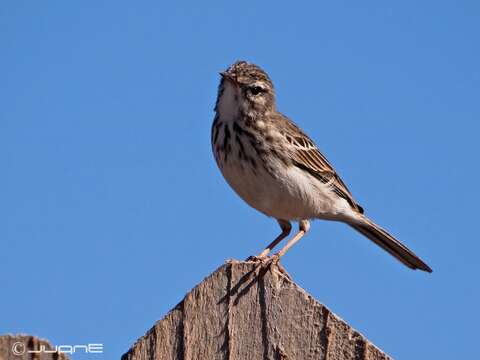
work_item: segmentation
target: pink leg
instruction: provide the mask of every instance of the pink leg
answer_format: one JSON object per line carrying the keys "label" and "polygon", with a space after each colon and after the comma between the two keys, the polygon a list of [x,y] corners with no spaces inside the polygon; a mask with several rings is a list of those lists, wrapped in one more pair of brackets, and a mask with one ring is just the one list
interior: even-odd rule
{"label": "pink leg", "polygon": [[278,222],[282,230],[282,233],[273,241],[272,241],[259,256],[257,257],[261,259],[266,257],[274,247],[290,234],[292,226],[291,225],[289,221],[276,219]]}
{"label": "pink leg", "polygon": [[301,220],[299,223],[299,230],[297,234],[287,242],[287,244],[274,256],[280,258],[297,242],[307,233],[310,228],[310,225],[308,220]]}

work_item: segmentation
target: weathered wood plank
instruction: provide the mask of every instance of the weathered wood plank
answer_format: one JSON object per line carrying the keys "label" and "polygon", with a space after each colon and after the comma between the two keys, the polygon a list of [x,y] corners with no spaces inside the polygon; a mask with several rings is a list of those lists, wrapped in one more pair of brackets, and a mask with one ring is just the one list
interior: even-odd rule
{"label": "weathered wood plank", "polygon": [[358,360],[381,360],[390,358],[342,320],[296,285],[280,265],[267,265],[256,262],[229,261],[218,269],[187,294],[184,300],[135,343],[129,351],[123,355],[122,360],[161,360],[165,359],[178,360],[218,359],[233,360],[256,359],[274,359],[291,360],[295,359]]}

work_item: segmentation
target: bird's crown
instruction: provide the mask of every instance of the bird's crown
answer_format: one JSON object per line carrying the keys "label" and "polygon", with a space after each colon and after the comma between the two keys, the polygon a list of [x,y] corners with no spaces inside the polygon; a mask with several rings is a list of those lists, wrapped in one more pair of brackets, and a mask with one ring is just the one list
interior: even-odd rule
{"label": "bird's crown", "polygon": [[229,67],[225,72],[229,74],[240,84],[247,84],[258,81],[264,83],[273,89],[273,84],[271,80],[265,71],[258,66],[252,63],[245,61],[237,61]]}

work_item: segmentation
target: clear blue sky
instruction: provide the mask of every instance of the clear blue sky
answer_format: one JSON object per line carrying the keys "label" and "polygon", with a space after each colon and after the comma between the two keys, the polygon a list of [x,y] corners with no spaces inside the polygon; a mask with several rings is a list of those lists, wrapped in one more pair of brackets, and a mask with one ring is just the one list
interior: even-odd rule
{"label": "clear blue sky", "polygon": [[245,1],[234,4],[224,1],[14,1],[0,4],[1,83],[0,130],[0,226],[1,256],[0,332],[29,333],[50,339],[55,344],[105,343],[105,354],[94,358],[117,359],[193,287],[228,258],[242,259],[258,252],[279,232],[276,223],[246,206],[226,184],[216,167],[210,149],[210,128],[220,71],[239,58],[260,64],[271,74],[277,89],[279,109],[302,126],[326,154],[369,215],[400,238],[433,267],[433,275],[407,269],[343,224],[314,221],[311,232],[285,256],[283,263],[299,285],[397,359],[425,359],[480,358],[477,342],[480,298],[479,277],[479,230],[480,36],[480,6],[478,1],[346,1],[301,3]]}

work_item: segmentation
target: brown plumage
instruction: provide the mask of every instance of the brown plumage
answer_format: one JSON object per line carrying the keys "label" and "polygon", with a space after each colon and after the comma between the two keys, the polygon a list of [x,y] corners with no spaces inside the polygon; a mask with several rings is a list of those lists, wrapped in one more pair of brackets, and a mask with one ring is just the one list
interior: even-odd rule
{"label": "brown plumage", "polygon": [[291,226],[290,221],[299,221],[299,232],[275,255],[278,259],[310,229],[309,219],[324,219],[344,222],[371,240],[410,268],[431,272],[431,268],[393,236],[365,216],[363,210],[333,167],[311,139],[291,120],[276,110],[274,85],[268,75],[259,66],[243,61],[239,61],[229,67],[222,75],[215,109],[216,114],[212,127],[212,149],[218,165],[228,183],[249,205],[267,215],[276,218],[283,232],[258,256],[263,259],[282,240],[290,233]]}

